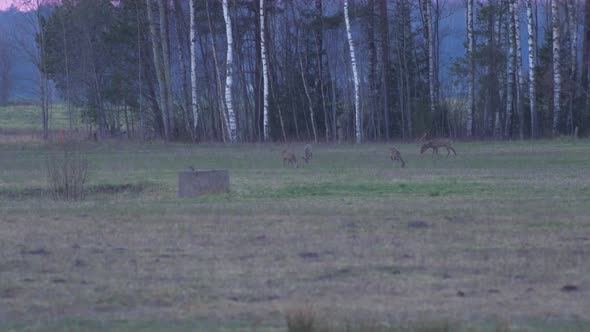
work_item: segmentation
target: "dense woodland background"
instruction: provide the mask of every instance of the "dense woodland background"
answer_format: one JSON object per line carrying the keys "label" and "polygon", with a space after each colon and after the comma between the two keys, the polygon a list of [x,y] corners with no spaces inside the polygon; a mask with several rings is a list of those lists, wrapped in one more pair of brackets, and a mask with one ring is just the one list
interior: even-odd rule
{"label": "dense woodland background", "polygon": [[[417,0],[205,0],[62,0],[16,0],[29,8],[0,38],[0,105],[13,102],[8,91],[15,85],[15,67],[10,52],[16,49],[34,64],[39,76],[33,84],[46,139],[52,129],[50,115],[51,103],[63,102],[72,118],[71,129],[77,126],[73,113],[81,112],[81,124],[99,138],[124,137],[139,139],[163,138],[168,140],[241,142],[306,140],[320,142],[409,140],[426,134],[430,137],[535,138],[587,134],[590,127],[590,107],[588,69],[590,54],[590,1],[566,0]],[[440,22],[459,14],[465,22],[463,31],[451,31]],[[461,39],[460,50],[443,48],[443,38]]]}

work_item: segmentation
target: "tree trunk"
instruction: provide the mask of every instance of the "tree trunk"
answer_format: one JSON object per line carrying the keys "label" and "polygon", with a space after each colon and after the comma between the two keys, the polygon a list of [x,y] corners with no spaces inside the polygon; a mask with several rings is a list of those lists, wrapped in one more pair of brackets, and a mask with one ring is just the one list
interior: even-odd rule
{"label": "tree trunk", "polygon": [[147,16],[152,44],[152,49],[154,65],[159,88],[159,104],[162,115],[162,119],[164,130],[165,139],[170,139],[170,132],[168,110],[168,106],[169,104],[167,99],[166,84],[163,69],[162,58],[159,46],[159,40],[155,25],[152,4],[152,0],[146,0],[147,10]]}
{"label": "tree trunk", "polygon": [[[216,89],[218,96],[219,104],[220,122],[221,136],[224,143],[228,140],[230,136],[228,115],[225,106],[225,101],[221,99],[223,95],[221,76],[219,62],[217,58],[217,53],[215,45],[214,32],[211,19],[211,15],[209,7],[209,1],[205,1],[208,22],[209,34],[213,59],[215,68],[216,85]],[[231,100],[231,94],[230,97]]]}
{"label": "tree trunk", "polygon": [[315,39],[314,41],[317,59],[317,72],[318,78],[316,81],[316,91],[319,90],[321,95],[321,106],[324,119],[325,138],[328,143],[330,139],[330,129],[328,113],[326,103],[326,94],[324,86],[324,62],[323,33],[324,28],[323,23],[323,7],[322,0],[315,0],[316,18],[318,22],[317,27],[315,30]]}
{"label": "tree trunk", "polygon": [[140,130],[141,140],[146,140],[146,127],[145,118],[143,110],[143,82],[142,71],[143,67],[142,65],[143,59],[142,55],[141,32],[141,19],[139,7],[139,3],[135,2],[136,13],[137,35],[137,41],[138,63],[138,85],[139,89],[138,104],[138,110],[140,122]]}
{"label": "tree trunk", "polygon": [[198,108],[198,102],[197,71],[197,59],[196,55],[197,41],[197,26],[196,17],[197,13],[196,8],[196,0],[189,0],[190,24],[190,60],[191,96],[191,105],[193,116],[193,125],[194,139],[198,138],[197,130],[199,117]]}
{"label": "tree trunk", "polygon": [[577,0],[568,0],[568,9],[570,29],[571,55],[570,77],[571,85],[569,102],[568,125],[570,134],[574,135],[574,102],[577,96],[577,63],[578,43],[578,39]]}
{"label": "tree trunk", "polygon": [[195,132],[191,123],[191,101],[189,84],[189,80],[187,73],[185,54],[186,39],[185,30],[186,27],[182,24],[184,20],[182,12],[182,7],[179,0],[173,0],[175,17],[177,53],[182,85],[182,102],[181,104],[184,111],[184,116],[183,114],[186,129],[192,140],[195,140]]}
{"label": "tree trunk", "polygon": [[509,13],[508,17],[509,23],[508,50],[507,82],[506,108],[506,112],[504,132],[504,137],[509,139],[511,135],[514,89],[515,63],[516,56],[515,53],[515,41],[514,6],[514,0],[509,0]]}
{"label": "tree trunk", "polygon": [[528,41],[529,63],[529,88],[530,110],[530,118],[531,134],[531,138],[536,138],[536,109],[535,111],[536,103],[536,96],[535,87],[536,83],[535,70],[536,65],[535,54],[535,35],[533,21],[533,15],[532,0],[527,0],[526,3],[527,8],[528,28]]}
{"label": "tree trunk", "polygon": [[516,103],[517,111],[519,119],[519,136],[521,140],[524,139],[524,111],[522,105],[521,94],[521,90],[524,83],[523,80],[524,78],[522,72],[522,50],[520,38],[520,25],[519,4],[518,0],[516,0],[514,4],[514,11],[515,33],[516,54],[515,55],[516,70],[517,80],[518,84],[516,88]]}
{"label": "tree trunk", "polygon": [[348,41],[350,52],[351,62],[353,74],[354,86],[355,119],[355,130],[356,142],[357,144],[362,142],[362,132],[361,119],[360,108],[359,85],[359,81],[354,47],[354,43],[352,38],[352,34],[350,21],[349,16],[349,9],[348,0],[344,0],[344,14],[345,18]]}
{"label": "tree trunk", "polygon": [[268,108],[269,108],[268,101],[269,86],[268,75],[268,70],[266,53],[265,36],[265,5],[264,0],[260,0],[260,12],[259,16],[260,20],[260,43],[262,67],[263,79],[263,131],[264,141],[267,142],[269,141],[270,130]]}
{"label": "tree trunk", "polygon": [[472,136],[473,132],[473,124],[474,102],[475,69],[474,62],[473,54],[474,48],[474,38],[473,27],[474,23],[473,10],[474,12],[473,0],[467,0],[467,26],[468,48],[469,73],[468,92],[468,102],[467,119],[466,133],[468,137]]}
{"label": "tree trunk", "polygon": [[432,23],[431,4],[430,0],[424,0],[423,4],[424,6],[424,10],[426,30],[428,50],[428,77],[429,85],[430,105],[430,109],[434,117],[436,109],[435,81],[434,70],[434,42],[432,30]]}
{"label": "tree trunk", "polygon": [[231,20],[228,5],[228,0],[223,0],[222,4],[224,19],[226,27],[227,48],[226,63],[226,74],[225,97],[228,119],[228,125],[229,141],[232,143],[237,143],[238,137],[236,123],[236,118],[233,107],[232,96],[233,62],[232,52],[233,50],[233,41]]}
{"label": "tree trunk", "polygon": [[590,92],[589,85],[590,82],[588,78],[590,62],[590,0],[586,0],[584,8],[584,24],[583,41],[582,62],[581,79],[581,83],[582,87],[586,93],[586,109],[590,104],[590,97],[587,92]]}
{"label": "tree trunk", "polygon": [[170,64],[170,46],[168,27],[168,6],[166,0],[158,0],[159,10],[160,34],[160,40],[162,48],[162,67],[164,72],[165,92],[167,96],[166,98],[168,114],[169,133],[173,139],[176,135],[176,125],[175,114],[173,104],[172,86]]}
{"label": "tree trunk", "polygon": [[383,112],[385,132],[385,137],[388,142],[390,138],[389,109],[389,71],[390,67],[389,50],[389,33],[387,0],[380,0],[380,15],[381,49],[381,66],[382,64],[381,72],[383,107]]}
{"label": "tree trunk", "polygon": [[558,0],[552,0],[552,4],[551,8],[552,16],[553,44],[553,116],[552,133],[555,138],[559,133],[560,105],[561,82],[560,67],[561,67],[560,60],[560,40],[559,21]]}

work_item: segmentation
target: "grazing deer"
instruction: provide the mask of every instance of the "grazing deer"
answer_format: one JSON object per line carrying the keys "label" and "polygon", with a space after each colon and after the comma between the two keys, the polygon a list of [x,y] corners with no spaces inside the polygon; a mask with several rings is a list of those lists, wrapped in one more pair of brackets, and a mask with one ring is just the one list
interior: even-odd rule
{"label": "grazing deer", "polygon": [[397,161],[401,163],[401,167],[404,168],[405,168],[405,162],[401,156],[401,153],[395,147],[391,147],[390,150],[390,157],[393,163],[394,163]]}
{"label": "grazing deer", "polygon": [[295,154],[286,150],[283,150],[282,154],[283,166],[285,166],[285,162],[286,163],[291,166],[298,168],[298,162],[296,157]]}
{"label": "grazing deer", "polygon": [[420,153],[424,153],[426,150],[431,149],[433,150],[433,156],[436,152],[437,156],[439,154],[438,149],[442,147],[445,147],[447,151],[447,157],[449,156],[451,151],[453,152],[456,157],[456,152],[454,148],[451,146],[453,142],[452,140],[448,139],[435,139],[430,141],[429,141],[422,145]]}
{"label": "grazing deer", "polygon": [[313,159],[312,146],[309,144],[307,144],[304,149],[304,155],[302,158],[305,162],[306,164],[310,163],[308,162]]}

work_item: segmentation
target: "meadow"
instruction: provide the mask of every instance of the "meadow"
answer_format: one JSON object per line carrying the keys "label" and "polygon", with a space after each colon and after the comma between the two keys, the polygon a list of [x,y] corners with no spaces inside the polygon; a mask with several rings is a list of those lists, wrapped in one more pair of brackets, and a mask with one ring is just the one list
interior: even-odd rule
{"label": "meadow", "polygon": [[[315,145],[313,163],[297,168],[284,167],[279,156],[285,146],[302,155],[304,144],[235,145],[110,142],[81,144],[83,155],[90,161],[86,197],[80,202],[57,201],[48,194],[45,164],[49,148],[36,142],[0,144],[0,330],[55,331],[131,331],[286,331],[285,316],[299,310],[312,311],[317,325],[372,324],[377,332],[424,322],[445,322],[441,328],[428,331],[496,331],[500,323],[510,331],[588,331],[590,300],[590,146],[589,140],[561,140],[557,141],[455,143],[458,157],[434,157],[429,153],[420,156],[417,143],[396,144],[407,162],[406,169],[392,164],[385,144],[343,145]],[[229,168],[231,192],[190,199],[176,198],[177,172],[191,166],[198,169]]]}

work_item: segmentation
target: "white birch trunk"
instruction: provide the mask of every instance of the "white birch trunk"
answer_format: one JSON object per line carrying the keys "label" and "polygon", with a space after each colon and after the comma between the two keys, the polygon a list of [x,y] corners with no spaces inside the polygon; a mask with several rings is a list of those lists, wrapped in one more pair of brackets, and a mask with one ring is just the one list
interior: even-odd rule
{"label": "white birch trunk", "polygon": [[504,132],[504,136],[507,138],[510,137],[510,130],[512,126],[512,116],[513,106],[514,88],[515,54],[515,45],[514,41],[515,35],[514,12],[514,0],[509,0],[509,13],[508,17],[509,21],[508,52],[507,80],[506,113]]}
{"label": "white birch trunk", "polygon": [[522,48],[520,38],[520,19],[519,4],[518,0],[514,1],[514,14],[515,30],[515,34],[516,56],[515,54],[516,72],[518,85],[516,89],[516,105],[519,118],[519,136],[521,140],[524,139],[524,111],[522,107],[521,100],[521,90],[524,83],[523,79],[524,79],[522,71]]}
{"label": "white birch trunk", "polygon": [[424,0],[425,10],[425,21],[427,32],[428,51],[429,65],[429,84],[430,104],[431,112],[434,114],[436,107],[435,84],[434,71],[434,43],[432,29],[432,25],[431,4],[430,0]]}
{"label": "white birch trunk", "polygon": [[359,87],[359,83],[357,67],[354,46],[354,41],[353,43],[348,7],[348,0],[344,0],[344,13],[349,46],[350,52],[353,75],[354,83],[355,114],[355,127],[356,143],[362,143],[362,134],[361,121],[360,108]]}
{"label": "white birch trunk", "polygon": [[474,45],[473,22],[473,0],[467,0],[467,27],[468,49],[469,72],[468,93],[468,105],[467,116],[466,133],[468,137],[472,136],[473,132],[473,124],[474,102],[474,83],[475,79],[474,72],[474,61],[473,57]]}
{"label": "white birch trunk", "polygon": [[268,75],[268,71],[266,55],[265,34],[265,9],[264,0],[260,0],[260,36],[261,58],[263,73],[263,129],[264,141],[269,141],[269,120],[268,107],[269,109],[268,100],[268,90],[269,84]]}
{"label": "white birch trunk", "polygon": [[193,115],[193,126],[195,134],[195,137],[197,137],[197,129],[199,116],[198,111],[197,84],[197,60],[196,56],[197,44],[197,38],[196,9],[195,2],[198,0],[189,0],[190,30],[190,66],[191,88],[191,103]]}
{"label": "white birch trunk", "polygon": [[574,102],[577,95],[577,63],[578,41],[578,17],[576,10],[578,9],[577,0],[569,0],[567,3],[569,8],[568,12],[569,14],[571,45],[570,51],[571,53],[571,58],[570,79],[573,83],[570,93],[569,107],[568,120],[568,127],[572,135],[574,132],[574,127],[573,112]]}
{"label": "white birch trunk", "polygon": [[553,95],[554,102],[553,109],[553,124],[552,129],[553,136],[557,136],[559,132],[560,103],[561,84],[560,65],[560,40],[559,21],[558,0],[553,0],[551,9],[552,19],[553,41]]}
{"label": "white birch trunk", "polygon": [[533,7],[532,0],[527,0],[526,3],[527,8],[528,28],[528,41],[529,63],[529,88],[530,110],[530,114],[531,138],[535,138],[536,134],[535,126],[536,120],[536,113],[535,109],[536,105],[536,97],[535,86],[536,82],[535,71],[536,64],[535,55],[535,35],[534,30],[533,11]]}
{"label": "white birch trunk", "polygon": [[226,107],[228,115],[228,121],[227,126],[229,134],[229,139],[231,143],[237,143],[237,138],[236,117],[233,108],[232,95],[231,90],[232,92],[233,60],[232,55],[233,43],[232,28],[230,14],[229,16],[228,0],[223,0],[222,6],[223,8],[223,13],[226,27],[227,45],[226,75],[225,96]]}
{"label": "white birch trunk", "polygon": [[572,37],[571,46],[571,74],[574,81],[577,79],[577,64],[578,42],[578,22],[577,18],[578,16],[576,12],[578,8],[576,0],[571,0],[567,3],[571,6],[569,11],[571,26],[571,39]]}

